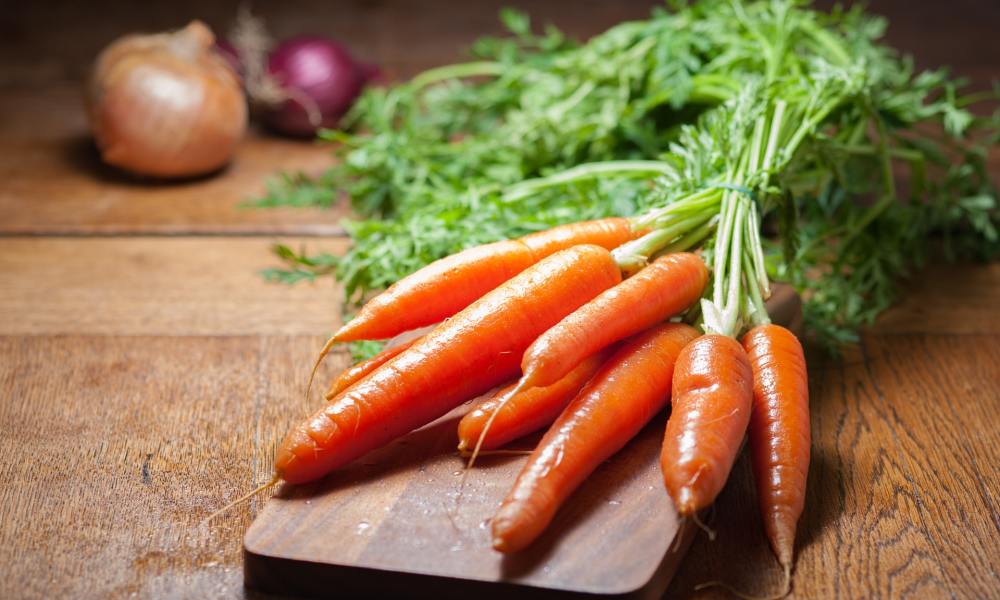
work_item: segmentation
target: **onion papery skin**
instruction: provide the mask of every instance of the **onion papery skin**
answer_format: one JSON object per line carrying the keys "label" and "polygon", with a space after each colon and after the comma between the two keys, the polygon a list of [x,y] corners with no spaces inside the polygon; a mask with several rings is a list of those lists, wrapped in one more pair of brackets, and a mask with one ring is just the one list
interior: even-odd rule
{"label": "onion papery skin", "polygon": [[112,43],[99,56],[87,89],[88,113],[97,145],[105,162],[133,173],[162,178],[190,177],[213,172],[229,162],[247,128],[247,105],[239,77],[213,47],[214,36],[204,24],[194,21],[182,30],[170,33],[126,36]]}

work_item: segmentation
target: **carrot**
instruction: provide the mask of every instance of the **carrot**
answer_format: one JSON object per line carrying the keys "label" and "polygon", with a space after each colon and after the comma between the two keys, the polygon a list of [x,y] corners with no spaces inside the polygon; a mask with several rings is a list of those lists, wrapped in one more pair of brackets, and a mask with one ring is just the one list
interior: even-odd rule
{"label": "carrot", "polygon": [[397,282],[365,304],[353,319],[341,327],[330,340],[337,342],[345,342],[369,339],[387,339],[406,331],[438,322],[458,312],[486,293],[537,262],[531,250],[521,240],[504,240],[499,242],[473,247],[433,262]]}
{"label": "carrot", "polygon": [[673,408],[667,424],[665,438],[661,454],[661,466],[666,487],[679,513],[684,516],[691,516],[712,503],[724,485],[739,450],[750,419],[753,379],[750,363],[744,350],[732,337],[712,334],[699,337],[684,348],[677,360],[673,385]]}
{"label": "carrot", "polygon": [[325,396],[326,400],[330,400],[389,360],[401,353],[421,339],[422,335],[404,343],[391,346],[384,349],[376,355],[345,370],[334,380]]}
{"label": "carrot", "polygon": [[474,247],[436,261],[397,282],[367,303],[352,320],[340,328],[324,345],[313,367],[306,390],[307,396],[318,366],[336,343],[370,339],[385,339],[416,328],[436,323],[450,317],[523,270],[558,251],[580,244],[594,244],[610,250],[643,232],[633,230],[629,221],[623,218],[607,218],[564,225],[541,232],[533,233],[516,240],[507,240]]}
{"label": "carrot", "polygon": [[789,572],[792,564],[796,525],[803,509],[810,454],[810,434],[807,371],[803,350],[795,335],[781,326],[768,324],[756,327],[743,336],[743,344],[753,369],[753,405],[749,430],[749,445],[761,512],[767,537],[780,564]]}
{"label": "carrot", "polygon": [[526,235],[519,239],[532,251],[536,261],[569,247],[580,244],[593,244],[611,250],[645,232],[633,230],[628,219],[615,217],[596,220],[577,222]]}
{"label": "carrot", "polygon": [[289,433],[278,452],[275,464],[276,474],[291,484],[314,480],[380,446],[440,416],[463,401],[517,375],[520,356],[534,338],[593,297],[620,281],[621,273],[607,249],[591,245],[578,245],[549,257],[503,284],[427,334],[422,340],[371,373]]}
{"label": "carrot", "polygon": [[708,279],[708,271],[700,256],[688,253],[674,253],[659,258],[633,276],[595,298],[539,337],[526,351],[522,360],[523,375],[520,385],[524,388],[550,385],[561,378],[585,357],[612,343],[641,331],[687,308],[700,297]]}
{"label": "carrot", "polygon": [[601,220],[575,223],[532,234],[516,240],[507,240],[471,248],[436,261],[399,281],[364,306],[355,318],[343,326],[332,338],[337,342],[388,338],[409,330],[436,323],[453,315],[529,266],[558,251],[580,244],[595,244],[610,250],[634,237],[629,222],[623,218],[610,218]]}
{"label": "carrot", "polygon": [[551,521],[559,507],[599,464],[623,447],[668,402],[675,360],[683,348],[698,336],[698,332],[688,325],[667,323],[656,326],[625,341],[566,408],[540,442],[524,467],[492,522],[493,547],[503,553],[515,552],[531,544]]}
{"label": "carrot", "polygon": [[499,407],[500,411],[494,419],[480,446],[483,449],[496,449],[507,443],[551,424],[611,353],[598,353],[586,358],[564,377],[550,386],[527,389],[514,394],[516,383],[509,385],[465,415],[458,425],[459,452],[469,451],[476,446],[486,424]]}

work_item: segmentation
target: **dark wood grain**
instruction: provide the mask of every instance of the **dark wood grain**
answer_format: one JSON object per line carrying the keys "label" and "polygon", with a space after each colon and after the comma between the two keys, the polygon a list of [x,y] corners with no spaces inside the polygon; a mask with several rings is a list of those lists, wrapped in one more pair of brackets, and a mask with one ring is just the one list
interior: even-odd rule
{"label": "dark wood grain", "polygon": [[294,336],[167,337],[67,336],[0,336],[0,462],[2,469],[0,536],[0,598],[241,597],[242,593],[239,541],[258,504],[242,507],[207,527],[199,523],[212,511],[266,477],[275,445],[291,422],[289,418],[303,410],[301,369],[315,353],[308,339]]}

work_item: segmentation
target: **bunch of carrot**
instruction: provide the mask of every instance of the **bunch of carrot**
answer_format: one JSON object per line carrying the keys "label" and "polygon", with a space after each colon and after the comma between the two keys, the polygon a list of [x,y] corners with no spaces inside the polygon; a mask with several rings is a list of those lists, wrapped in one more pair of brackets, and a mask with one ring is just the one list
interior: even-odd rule
{"label": "bunch of carrot", "polygon": [[619,450],[671,402],[661,460],[665,485],[680,515],[693,517],[713,501],[724,485],[747,430],[769,538],[786,573],[790,569],[796,521],[801,512],[809,450],[807,391],[803,354],[794,336],[782,327],[765,324],[750,331],[741,343],[726,335],[704,335],[687,323],[709,283],[710,272],[700,255],[683,251],[704,241],[719,221],[706,215],[667,235],[644,228],[642,219],[608,219],[567,225],[518,239],[477,247],[440,260],[396,283],[369,303],[325,345],[320,359],[339,341],[388,338],[439,321],[425,336],[389,349],[345,371],[331,384],[325,405],[289,433],[275,458],[275,476],[293,485],[313,481],[499,385],[499,391],[468,413],[459,423],[459,450],[472,457],[532,432],[548,427],[491,523],[494,548],[502,552],[518,552],[538,537],[573,491],[598,465]]}
{"label": "bunch of carrot", "polygon": [[[564,166],[532,164],[531,179],[514,183],[452,177],[445,188],[420,186],[419,203],[443,193],[460,207],[466,185],[477,217],[484,220],[541,193],[557,195],[560,188],[600,191],[594,181],[644,179],[634,217],[586,221],[467,249],[420,268],[371,300],[326,343],[309,376],[337,343],[387,339],[418,328],[431,327],[424,336],[395,346],[344,371],[330,386],[323,407],[288,433],[276,456],[274,482],[312,482],[491,390],[498,390],[467,413],[458,426],[459,450],[473,467],[477,456],[535,431],[546,430],[491,521],[492,544],[500,553],[518,552],[537,539],[581,482],[669,406],[660,460],[665,487],[678,514],[693,520],[719,496],[746,437],[765,532],[789,589],[797,523],[803,509],[810,452],[808,381],[803,349],[793,333],[770,322],[764,303],[770,295],[769,273],[791,278],[807,291],[828,281],[843,283],[823,292],[827,315],[864,302],[907,262],[904,249],[918,247],[920,232],[965,221],[995,243],[994,203],[976,213],[987,196],[969,161],[931,182],[924,167],[946,157],[917,125],[940,122],[956,144],[973,121],[946,78],[912,74],[872,39],[874,28],[857,11],[826,17],[786,0],[748,3],[708,0],[692,4],[677,31],[694,31],[690,47],[706,54],[700,67],[686,47],[661,45],[677,37],[627,24],[612,38],[629,43],[629,56],[673,57],[700,70],[676,79],[697,108],[698,118],[666,131],[639,132],[600,111],[602,120],[629,134],[622,152]],[[604,64],[612,89],[637,95],[636,115],[673,99],[658,75],[637,77],[637,89]],[[905,211],[895,211],[894,160],[910,161],[929,202],[909,202]],[[546,122],[567,105],[618,96],[586,82],[567,86],[571,98],[545,111]],[[784,256],[766,264],[761,238],[761,213],[775,218]],[[883,232],[901,232],[915,225],[894,255],[881,243],[870,257],[862,255]],[[405,213],[405,235],[442,221],[434,211]],[[359,189],[384,189],[382,162],[376,172],[359,171]],[[538,226],[533,221],[503,230],[511,235]],[[877,198],[871,205],[851,203],[852,196]],[[719,42],[723,52],[699,41],[704,35]],[[465,221],[450,236],[475,228]],[[364,252],[393,254],[370,244]],[[585,145],[607,146],[603,136]]]}

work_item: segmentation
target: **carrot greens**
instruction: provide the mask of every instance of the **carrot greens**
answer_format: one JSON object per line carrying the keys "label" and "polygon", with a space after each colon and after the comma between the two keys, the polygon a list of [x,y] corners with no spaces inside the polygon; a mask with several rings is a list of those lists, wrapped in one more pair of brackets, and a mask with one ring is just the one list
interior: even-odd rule
{"label": "carrot greens", "polygon": [[768,279],[789,281],[804,295],[807,326],[830,345],[848,340],[895,299],[899,280],[929,255],[928,237],[938,239],[944,256],[992,257],[999,250],[997,194],[987,174],[986,157],[1000,137],[1000,112],[985,117],[998,92],[967,93],[942,70],[917,72],[911,61],[879,42],[887,22],[856,9],[820,13],[803,2],[701,0],[654,12],[648,20],[623,23],[579,46],[552,28],[535,35],[525,14],[507,11],[502,14],[511,36],[481,40],[472,47],[473,62],[436,68],[395,87],[366,91],[351,115],[353,130],[323,134],[333,145],[336,164],[316,179],[287,174],[274,181],[260,205],[329,205],[346,192],[360,218],[345,224],[355,243],[345,256],[336,261],[281,250],[287,268],[269,274],[285,282],[334,272],[354,301],[385,287],[426,264],[470,246],[519,236],[567,222],[621,215],[653,232],[616,251],[618,263],[640,266],[663,251],[701,244],[715,276],[701,311],[709,330],[730,335],[761,320]]}

